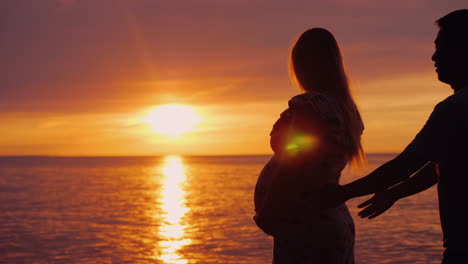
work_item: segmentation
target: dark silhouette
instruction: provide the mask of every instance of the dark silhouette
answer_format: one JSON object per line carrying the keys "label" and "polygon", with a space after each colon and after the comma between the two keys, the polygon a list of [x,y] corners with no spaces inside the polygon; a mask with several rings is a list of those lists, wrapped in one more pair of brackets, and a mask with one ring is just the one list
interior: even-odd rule
{"label": "dark silhouette", "polygon": [[465,215],[468,208],[468,62],[468,9],[455,11],[439,19],[436,23],[440,29],[435,42],[436,50],[432,57],[440,81],[449,84],[455,93],[437,104],[425,125],[405,150],[394,159],[386,163],[365,177],[343,186],[335,185],[329,185],[323,189],[321,194],[326,205],[333,206],[340,204],[351,198],[376,193],[372,198],[363,203],[359,207],[364,209],[359,213],[361,217],[373,218],[384,212],[394,204],[397,200],[424,190],[438,183],[438,192],[441,222],[444,239],[443,245],[445,249],[442,264],[467,263],[466,256],[468,248],[468,228]]}
{"label": "dark silhouette", "polygon": [[317,206],[305,194],[311,192],[316,192],[328,184],[337,184],[342,170],[349,160],[359,164],[363,155],[360,139],[363,129],[362,119],[351,95],[337,42],[329,31],[319,28],[313,28],[303,33],[292,48],[290,66],[293,79],[303,93],[294,97],[289,101],[288,106],[273,127],[270,140],[274,155],[261,172],[255,190],[255,202],[256,214],[253,219],[264,232],[274,237],[274,264],[309,263],[350,264],[354,263],[354,223],[345,204],[333,208],[325,209]]}

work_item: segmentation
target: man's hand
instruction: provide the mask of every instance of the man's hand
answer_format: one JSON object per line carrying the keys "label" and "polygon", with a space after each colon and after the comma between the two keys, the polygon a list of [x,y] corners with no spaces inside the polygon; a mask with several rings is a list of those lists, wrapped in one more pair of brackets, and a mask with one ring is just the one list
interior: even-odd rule
{"label": "man's hand", "polygon": [[388,189],[378,192],[371,198],[358,206],[358,208],[365,208],[358,213],[361,218],[367,218],[371,219],[376,217],[390,208],[397,200],[420,192],[425,190],[436,184],[438,180],[436,165],[434,162],[428,162],[410,178]]}
{"label": "man's hand", "polygon": [[362,210],[357,214],[362,218],[372,219],[383,213],[393,206],[393,205],[399,198],[392,189],[388,189],[378,193],[376,193],[373,197],[357,206],[360,208],[366,208]]}
{"label": "man's hand", "polygon": [[318,193],[318,198],[320,205],[320,207],[325,208],[329,208],[336,207],[345,202],[349,199],[346,192],[343,187],[343,186],[336,184],[326,184]]}

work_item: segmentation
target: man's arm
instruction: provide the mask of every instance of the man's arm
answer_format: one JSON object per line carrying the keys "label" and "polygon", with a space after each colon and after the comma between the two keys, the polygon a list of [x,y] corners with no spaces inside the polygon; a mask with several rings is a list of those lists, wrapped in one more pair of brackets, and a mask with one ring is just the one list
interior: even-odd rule
{"label": "man's arm", "polygon": [[394,185],[407,179],[429,161],[416,156],[408,152],[403,152],[392,160],[384,164],[365,177],[344,185],[343,189],[347,196],[347,199],[358,197],[382,191]]}
{"label": "man's arm", "polygon": [[457,110],[450,102],[445,100],[437,105],[424,126],[414,139],[399,156],[383,165],[367,176],[344,186],[342,191],[345,195],[346,200],[352,198],[382,191],[406,179],[430,161],[438,160],[444,151],[447,139],[450,137],[450,131],[457,128],[457,122],[454,118],[457,114]]}
{"label": "man's arm", "polygon": [[394,159],[384,164],[365,177],[359,179],[343,186],[337,185],[330,185],[324,188],[320,194],[323,207],[334,207],[352,198],[368,195],[374,193],[380,192],[407,179],[429,161],[415,155],[410,152],[404,151]]}
{"label": "man's arm", "polygon": [[323,188],[319,195],[321,196],[319,200],[323,207],[335,207],[351,198],[362,196],[382,191],[394,185],[407,179],[424,165],[430,161],[437,161],[444,157],[447,140],[450,136],[450,131],[454,131],[457,127],[459,121],[455,120],[458,110],[450,101],[444,100],[435,107],[425,125],[403,152],[394,159],[386,163],[367,176],[343,186],[335,185],[329,185]]}
{"label": "man's arm", "polygon": [[381,192],[375,194],[373,197],[359,205],[358,208],[366,208],[358,213],[362,218],[366,218],[373,219],[387,210],[398,200],[402,198],[407,197],[425,190],[435,185],[438,180],[438,176],[435,163],[434,162],[430,162],[426,165],[410,178],[394,186]]}

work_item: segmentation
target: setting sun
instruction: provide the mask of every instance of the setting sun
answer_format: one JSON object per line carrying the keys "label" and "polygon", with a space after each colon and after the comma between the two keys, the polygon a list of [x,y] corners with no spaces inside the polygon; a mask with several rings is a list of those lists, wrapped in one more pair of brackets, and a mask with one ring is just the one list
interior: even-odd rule
{"label": "setting sun", "polygon": [[161,134],[170,135],[179,135],[183,133],[189,132],[193,130],[195,126],[201,119],[197,112],[192,108],[188,106],[180,105],[163,105],[152,110],[143,120],[143,121],[148,123],[154,131]]}

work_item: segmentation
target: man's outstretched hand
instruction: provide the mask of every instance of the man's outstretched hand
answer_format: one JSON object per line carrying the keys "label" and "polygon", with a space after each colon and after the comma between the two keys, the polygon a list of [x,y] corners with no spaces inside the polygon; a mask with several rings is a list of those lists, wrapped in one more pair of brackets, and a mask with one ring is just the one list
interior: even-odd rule
{"label": "man's outstretched hand", "polygon": [[358,208],[365,208],[358,213],[361,218],[365,218],[372,219],[385,212],[399,199],[395,193],[391,189],[387,189],[387,190],[377,193],[371,198],[364,202],[359,205],[358,204]]}

